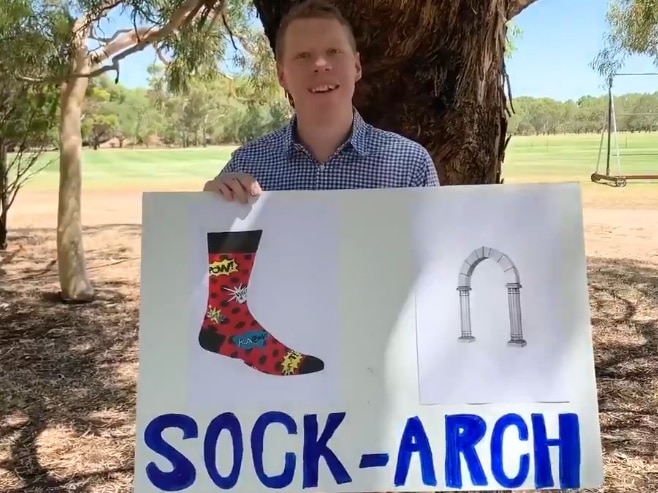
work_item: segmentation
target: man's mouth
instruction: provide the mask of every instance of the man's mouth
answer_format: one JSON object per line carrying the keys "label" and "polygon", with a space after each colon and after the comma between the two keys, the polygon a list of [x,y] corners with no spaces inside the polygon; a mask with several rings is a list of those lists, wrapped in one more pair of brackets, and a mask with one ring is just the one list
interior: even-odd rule
{"label": "man's mouth", "polygon": [[324,85],[319,85],[312,88],[310,90],[311,93],[327,93],[332,91],[338,88],[340,86],[336,84],[326,84]]}

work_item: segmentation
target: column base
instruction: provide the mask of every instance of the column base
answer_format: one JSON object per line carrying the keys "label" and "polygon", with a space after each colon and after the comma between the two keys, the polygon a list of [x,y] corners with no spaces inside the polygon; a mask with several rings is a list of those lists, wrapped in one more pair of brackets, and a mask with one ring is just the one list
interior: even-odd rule
{"label": "column base", "polygon": [[461,342],[471,342],[475,341],[475,337],[471,335],[472,336],[460,336],[458,340]]}
{"label": "column base", "polygon": [[520,340],[512,340],[508,341],[508,346],[517,347],[523,347],[527,346],[527,341],[526,341],[522,339]]}

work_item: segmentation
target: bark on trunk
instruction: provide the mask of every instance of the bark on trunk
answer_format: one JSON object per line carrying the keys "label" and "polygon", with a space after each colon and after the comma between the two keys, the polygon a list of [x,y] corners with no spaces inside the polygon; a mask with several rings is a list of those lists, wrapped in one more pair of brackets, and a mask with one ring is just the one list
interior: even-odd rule
{"label": "bark on trunk", "polygon": [[[81,129],[82,107],[89,79],[85,77],[74,77],[62,84],[61,91],[60,141],[60,173],[57,236],[57,251],[59,278],[62,300],[66,302],[87,302],[93,300],[95,293],[88,276],[83,245],[83,236],[81,218],[81,169],[82,147]],[[90,63],[84,45],[79,45],[78,50],[72,62],[72,73],[77,74],[90,73]]]}
{"label": "bark on trunk", "polygon": [[7,239],[8,235],[7,215],[4,211],[0,215],[0,251],[4,251],[7,249],[8,245]]}
{"label": "bark on trunk", "polygon": [[[352,25],[355,32],[363,66],[363,78],[357,85],[354,103],[366,121],[380,128],[394,131],[413,139],[425,146],[433,157],[442,185],[499,183],[501,164],[503,160],[507,122],[504,82],[504,55],[508,1],[504,0],[413,0],[409,2],[373,2],[366,0],[339,0],[335,2]],[[276,31],[282,17],[293,2],[289,0],[253,0],[273,49]]]}
{"label": "bark on trunk", "polygon": [[7,221],[8,215],[8,204],[9,200],[8,193],[8,184],[6,179],[8,163],[7,150],[7,145],[4,138],[0,138],[0,251],[6,250],[8,245],[7,243],[8,229]]}

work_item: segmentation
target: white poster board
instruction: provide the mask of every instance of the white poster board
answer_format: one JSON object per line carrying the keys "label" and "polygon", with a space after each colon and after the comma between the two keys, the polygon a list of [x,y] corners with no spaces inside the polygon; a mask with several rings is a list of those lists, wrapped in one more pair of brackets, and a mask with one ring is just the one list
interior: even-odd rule
{"label": "white poster board", "polygon": [[580,194],[578,184],[547,184],[380,190],[267,192],[251,205],[229,204],[209,193],[148,193],[143,199],[140,341],[135,478],[135,493],[162,491],[206,492],[224,490],[252,493],[276,490],[338,492],[593,488],[602,485],[602,457],[589,312]]}

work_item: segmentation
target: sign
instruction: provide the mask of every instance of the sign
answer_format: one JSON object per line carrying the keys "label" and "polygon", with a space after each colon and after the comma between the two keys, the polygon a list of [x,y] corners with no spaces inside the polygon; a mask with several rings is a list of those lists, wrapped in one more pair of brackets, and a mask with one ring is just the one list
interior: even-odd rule
{"label": "sign", "polygon": [[228,203],[210,193],[147,193],[143,200],[140,342],[135,479],[135,493],[163,491],[206,492],[224,490],[251,493],[279,490],[337,492],[596,488],[602,484],[602,457],[590,323],[580,195],[577,184],[472,186],[417,189],[267,192],[251,205]]}

